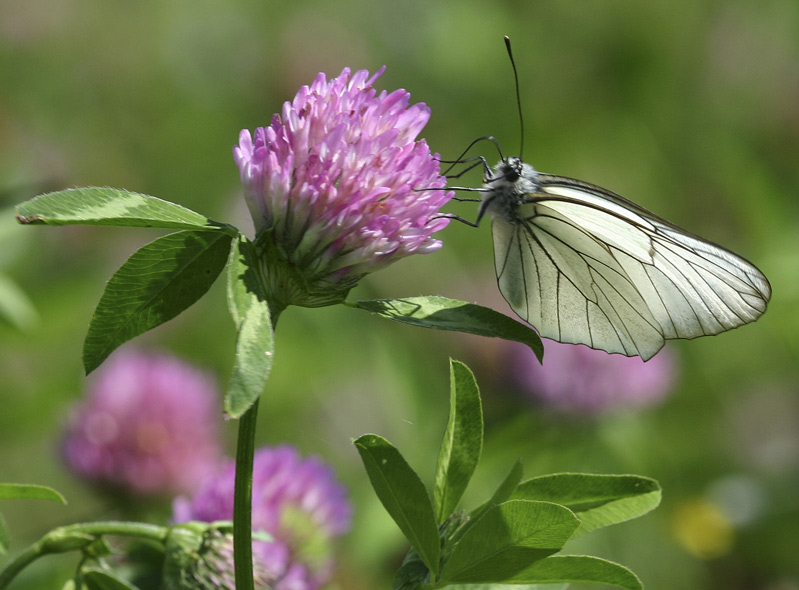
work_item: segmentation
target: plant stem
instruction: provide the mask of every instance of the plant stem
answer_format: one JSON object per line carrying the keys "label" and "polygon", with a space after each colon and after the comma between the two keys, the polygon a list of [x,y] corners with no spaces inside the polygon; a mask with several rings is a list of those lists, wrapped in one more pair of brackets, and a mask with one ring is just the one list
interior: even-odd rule
{"label": "plant stem", "polygon": [[0,573],[0,589],[5,588],[21,570],[38,558],[51,554],[83,549],[97,538],[104,535],[117,535],[142,538],[164,543],[169,530],[168,527],[158,526],[135,522],[107,521],[102,522],[75,524],[57,528],[49,532],[38,541],[30,546],[6,566]]}
{"label": "plant stem", "polygon": [[252,478],[255,437],[259,400],[256,400],[253,404],[240,418],[237,443],[234,497],[233,532],[234,554],[234,570],[237,590],[253,590],[252,549]]}
{"label": "plant stem", "polygon": [[0,589],[5,588],[19,572],[36,559],[46,554],[41,547],[41,540],[29,547],[15,559],[6,566],[0,573]]}
{"label": "plant stem", "polygon": [[[237,590],[254,590],[252,559],[252,484],[255,438],[259,400],[256,400],[252,405],[241,417],[239,421],[236,456],[236,465],[234,493],[233,536],[234,554],[234,573]],[[274,331],[282,308],[270,306],[271,322]]]}

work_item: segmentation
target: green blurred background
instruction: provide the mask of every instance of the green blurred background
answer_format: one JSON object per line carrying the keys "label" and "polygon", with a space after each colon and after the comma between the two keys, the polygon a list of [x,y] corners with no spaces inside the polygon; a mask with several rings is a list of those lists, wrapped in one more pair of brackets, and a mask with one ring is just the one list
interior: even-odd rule
{"label": "green blurred background", "polygon": [[[27,317],[22,303],[14,307],[19,325],[0,326],[0,480],[53,485],[69,498],[67,508],[22,501],[4,508],[16,552],[55,525],[110,516],[104,499],[67,473],[57,456],[58,432],[85,386],[80,357],[83,336],[106,279],[136,248],[158,235],[146,230],[20,227],[13,222],[13,205],[40,192],[81,185],[114,186],[155,195],[251,230],[231,153],[240,129],[261,126],[320,71],[388,67],[377,87],[407,89],[434,113],[423,135],[443,157],[455,157],[475,137],[493,133],[511,155],[517,151],[519,132],[512,77],[501,36],[513,38],[527,131],[524,158],[540,170],[580,178],[609,188],[753,260],[770,279],[775,294],[767,314],[755,324],[718,337],[668,344],[679,360],[680,379],[661,407],[592,420],[557,417],[507,393],[496,342],[463,335],[423,332],[340,306],[316,310],[290,308],[279,321],[275,364],[261,408],[259,443],[291,443],[332,463],[352,492],[356,510],[355,529],[342,544],[336,585],[350,590],[385,588],[403,553],[403,540],[374,498],[350,440],[365,432],[377,432],[396,444],[429,482],[447,411],[447,359],[451,356],[470,363],[483,390],[488,425],[484,456],[465,505],[480,502],[520,456],[529,476],[553,471],[632,472],[657,478],[665,488],[662,507],[642,519],[590,535],[574,549],[618,560],[638,573],[648,589],[799,589],[799,370],[795,335],[799,326],[799,4],[796,0],[546,1],[312,1],[276,2],[0,0],[0,272],[29,296],[37,318]],[[440,234],[446,247],[434,255],[412,257],[361,282],[351,299],[438,294],[507,309],[494,284],[490,232],[454,224]],[[215,371],[223,385],[231,370],[234,335],[221,282],[188,313],[133,342],[140,349],[166,351]],[[46,560],[15,587],[57,588],[75,563],[72,557]],[[454,203],[449,209],[471,218],[474,206]],[[227,424],[231,453],[235,424]]]}

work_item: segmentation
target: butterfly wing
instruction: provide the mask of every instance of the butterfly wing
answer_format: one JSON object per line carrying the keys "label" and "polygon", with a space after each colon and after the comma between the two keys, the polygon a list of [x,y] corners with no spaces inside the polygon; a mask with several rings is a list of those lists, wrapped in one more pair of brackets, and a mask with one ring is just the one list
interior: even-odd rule
{"label": "butterfly wing", "polygon": [[746,260],[671,224],[630,201],[594,185],[558,176],[541,174],[537,177],[540,192],[529,196],[529,202],[519,207],[514,221],[497,215],[493,222],[495,262],[500,291],[517,314],[537,328],[540,335],[563,342],[578,343],[615,353],[650,358],[663,346],[665,340],[715,334],[752,322],[764,312],[772,291],[764,275]]}

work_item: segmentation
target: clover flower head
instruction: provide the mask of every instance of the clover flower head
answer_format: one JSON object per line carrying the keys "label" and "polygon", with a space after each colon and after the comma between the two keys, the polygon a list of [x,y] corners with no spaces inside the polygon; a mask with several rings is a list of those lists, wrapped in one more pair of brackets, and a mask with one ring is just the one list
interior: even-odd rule
{"label": "clover flower head", "polygon": [[[165,558],[162,573],[162,590],[235,590],[236,586],[235,581],[233,535],[227,528],[232,528],[231,523],[206,523],[194,521],[172,526],[165,542]],[[275,577],[260,556],[256,554],[253,558],[253,585],[256,590],[273,590],[275,586]],[[224,528],[219,528],[219,524],[225,524]]]}
{"label": "clover flower head", "polygon": [[173,495],[191,490],[216,469],[222,454],[218,426],[221,411],[217,387],[210,376],[175,358],[163,355],[149,355],[129,350],[117,353],[98,370],[88,390],[86,399],[75,407],[63,437],[61,451],[68,467],[80,476],[95,483],[124,489],[138,495]]}
{"label": "clover flower head", "polygon": [[[346,498],[346,491],[336,480],[331,469],[315,457],[303,458],[292,446],[262,447],[254,455],[252,494],[253,501],[252,514],[253,529],[266,532],[274,538],[271,542],[253,541],[253,552],[259,564],[274,577],[274,590],[313,590],[327,583],[332,571],[331,548],[332,540],[349,530],[352,509]],[[173,504],[173,520],[178,523],[194,520],[209,522],[232,519],[235,464],[231,461],[222,467],[218,474],[205,482],[191,498],[178,497]]]}
{"label": "clover flower head", "polygon": [[268,127],[242,131],[233,153],[245,188],[245,197],[256,227],[256,243],[260,245],[273,275],[277,264],[283,276],[274,278],[289,295],[283,294],[287,304],[317,306],[339,301],[360,278],[410,254],[434,252],[442,243],[431,235],[448,225],[448,218],[436,217],[441,207],[453,197],[444,190],[446,179],[440,175],[440,165],[423,139],[415,139],[430,117],[430,109],[422,103],[410,105],[408,91],[378,92],[372,86],[384,69],[371,76],[365,69],[352,74],[346,67],[339,76],[329,81],[321,72],[310,87],[302,86],[293,101],[285,103],[281,114],[274,115]]}
{"label": "clover flower head", "polygon": [[640,408],[658,403],[668,394],[675,380],[676,370],[674,359],[666,349],[645,363],[638,357],[628,357],[593,349],[583,345],[566,344],[547,340],[544,361],[541,365],[534,360],[526,347],[514,346],[510,358],[512,377],[524,394],[550,407],[570,413],[595,415],[622,408]]}

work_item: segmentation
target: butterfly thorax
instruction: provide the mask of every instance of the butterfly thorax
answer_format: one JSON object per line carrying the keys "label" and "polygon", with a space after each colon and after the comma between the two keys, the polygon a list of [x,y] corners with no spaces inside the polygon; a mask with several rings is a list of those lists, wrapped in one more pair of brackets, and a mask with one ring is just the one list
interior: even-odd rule
{"label": "butterfly thorax", "polygon": [[517,208],[529,199],[529,195],[539,191],[538,174],[534,168],[517,157],[508,157],[497,164],[492,171],[492,176],[485,180],[483,187],[484,194],[481,204],[479,213],[480,217],[486,213],[503,218],[513,224],[518,218]]}

